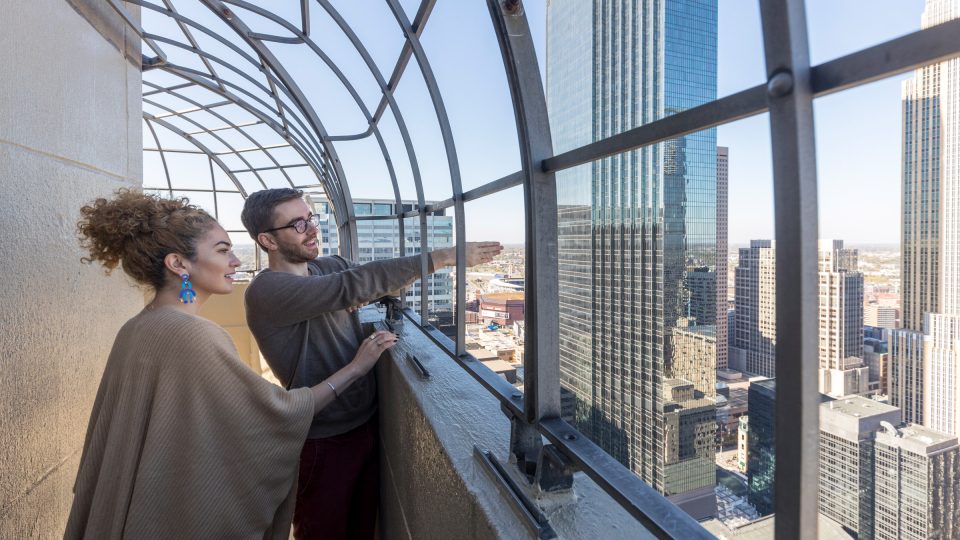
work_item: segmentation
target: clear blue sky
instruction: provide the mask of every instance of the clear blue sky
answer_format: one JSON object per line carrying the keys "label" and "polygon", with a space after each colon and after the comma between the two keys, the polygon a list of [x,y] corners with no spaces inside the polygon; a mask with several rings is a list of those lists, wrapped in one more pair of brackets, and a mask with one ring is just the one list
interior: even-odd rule
{"label": "clear blue sky", "polygon": [[[900,76],[815,101],[822,237],[842,238],[853,244],[898,242],[899,233],[900,105]],[[454,134],[464,189],[469,189],[520,169],[513,113],[501,59],[484,1],[442,0],[438,2],[421,38],[440,87]],[[923,0],[812,0],[807,3],[812,63],[816,64],[919,29]],[[718,128],[718,144],[730,147],[730,242],[735,243],[772,236],[772,193],[768,119],[763,115]],[[719,58],[718,91],[720,97],[763,82],[762,44],[757,0],[719,0]],[[395,94],[415,146],[428,200],[441,200],[451,196],[450,178],[435,113],[415,61],[411,62]],[[271,49],[288,65],[332,135],[363,132],[367,125],[352,100],[325,66],[300,46],[270,44]],[[389,77],[403,41],[392,15],[381,0],[334,1],[365,44],[385,77]],[[522,190],[518,188],[466,205],[467,239],[493,239],[515,244],[524,240]],[[354,197],[388,197],[392,195],[385,163],[374,138],[336,144]],[[379,96],[376,84],[353,48],[316,4],[311,8],[313,37],[354,83],[368,108],[375,109]],[[415,199],[411,168],[391,114],[381,124],[404,198]],[[526,0],[527,14],[543,68],[545,33],[545,1]],[[277,10],[290,10],[290,20],[298,18],[297,1],[277,4]],[[191,14],[216,30],[219,22],[201,10]],[[284,34],[269,24],[252,24],[255,31]],[[419,1],[400,1],[412,19]],[[215,48],[209,40],[201,46]]]}

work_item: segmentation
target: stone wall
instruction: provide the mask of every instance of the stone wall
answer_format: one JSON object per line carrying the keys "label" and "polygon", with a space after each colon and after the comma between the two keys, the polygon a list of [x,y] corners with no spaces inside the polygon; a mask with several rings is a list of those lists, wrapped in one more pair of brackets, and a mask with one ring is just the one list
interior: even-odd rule
{"label": "stone wall", "polygon": [[116,14],[101,0],[34,0],[5,2],[0,17],[0,274],[4,281],[0,297],[0,538],[48,538],[61,537],[72,500],[72,488],[93,400],[112,341],[120,326],[143,306],[143,294],[120,271],[107,278],[99,267],[81,264],[75,229],[81,204],[119,188],[141,185],[142,163],[139,39],[121,23]]}

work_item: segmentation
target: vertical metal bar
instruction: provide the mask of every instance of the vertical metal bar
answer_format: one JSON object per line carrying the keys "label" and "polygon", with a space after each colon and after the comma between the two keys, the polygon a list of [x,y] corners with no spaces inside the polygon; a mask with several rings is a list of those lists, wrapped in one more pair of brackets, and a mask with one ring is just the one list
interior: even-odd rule
{"label": "vertical metal bar", "polygon": [[145,116],[144,119],[157,147],[160,157],[168,187],[171,191],[172,195],[172,186],[168,167],[166,162],[164,149],[161,145],[154,128],[151,122]]}
{"label": "vertical metal bar", "polygon": [[774,183],[776,258],[776,373],[777,377],[775,467],[775,534],[778,539],[813,539],[817,538],[818,500],[818,375],[817,188],[813,110],[804,4],[802,0],[760,0],[767,73]]}
{"label": "vertical metal bar", "polygon": [[429,319],[429,296],[427,288],[432,279],[432,275],[428,271],[427,253],[430,246],[427,240],[428,230],[425,203],[422,196],[422,187],[418,187],[418,194],[421,201],[419,205],[420,255],[421,253],[421,286],[420,299],[421,297],[420,311],[421,323],[426,324]]}
{"label": "vertical metal bar", "polygon": [[521,3],[501,0],[486,0],[499,43],[512,97],[516,121],[524,181],[525,217],[525,313],[526,335],[524,357],[524,408],[527,421],[536,422],[543,418],[560,416],[559,331],[557,199],[554,173],[543,172],[542,162],[553,155],[547,108],[534,44]]}
{"label": "vertical metal bar", "polygon": [[[444,144],[450,174],[453,193],[456,224],[456,317],[456,352],[458,356],[465,354],[465,291],[466,287],[465,272],[465,231],[463,199],[459,165],[452,131],[440,91],[428,60],[419,40],[418,34],[411,25],[405,13],[397,0],[386,0],[402,30],[419,66],[434,107]],[[431,6],[435,0],[424,0],[421,6],[421,11]],[[425,229],[425,214],[421,208],[421,232]],[[421,237],[421,251],[427,239]],[[428,280],[422,280],[421,289],[426,286]]]}
{"label": "vertical metal bar", "polygon": [[219,213],[218,200],[218,191],[216,188],[216,182],[214,172],[213,164],[213,160],[207,155],[210,175],[211,188],[213,199],[215,219],[221,221]]}
{"label": "vertical metal bar", "polygon": [[301,0],[301,31],[304,36],[309,36],[310,32],[310,21],[309,4],[310,0]]}

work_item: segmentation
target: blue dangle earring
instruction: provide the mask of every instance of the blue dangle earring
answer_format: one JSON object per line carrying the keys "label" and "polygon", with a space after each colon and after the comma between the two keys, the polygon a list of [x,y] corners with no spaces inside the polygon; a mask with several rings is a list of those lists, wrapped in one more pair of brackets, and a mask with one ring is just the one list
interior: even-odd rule
{"label": "blue dangle earring", "polygon": [[192,287],[189,274],[185,273],[181,275],[181,290],[179,294],[180,302],[183,304],[188,304],[193,303],[196,293]]}

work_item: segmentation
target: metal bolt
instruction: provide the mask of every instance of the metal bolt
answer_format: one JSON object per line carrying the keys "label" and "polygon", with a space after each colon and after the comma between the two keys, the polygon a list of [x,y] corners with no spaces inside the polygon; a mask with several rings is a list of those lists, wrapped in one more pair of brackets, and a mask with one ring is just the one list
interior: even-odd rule
{"label": "metal bolt", "polygon": [[769,79],[767,87],[768,93],[771,97],[783,97],[791,93],[793,89],[794,80],[791,72],[787,71],[781,71],[776,73]]}
{"label": "metal bolt", "polygon": [[514,399],[520,399],[522,396],[523,395],[519,392],[513,392],[511,396]]}
{"label": "metal bolt", "polygon": [[521,0],[503,0],[503,9],[506,13],[511,14],[516,14],[519,10],[521,6]]}
{"label": "metal bolt", "polygon": [[232,11],[228,8],[223,6],[222,10],[223,16],[228,20],[233,20],[234,15]]}
{"label": "metal bolt", "polygon": [[577,435],[573,433],[567,433],[563,435],[563,438],[568,441],[573,441],[577,439]]}

